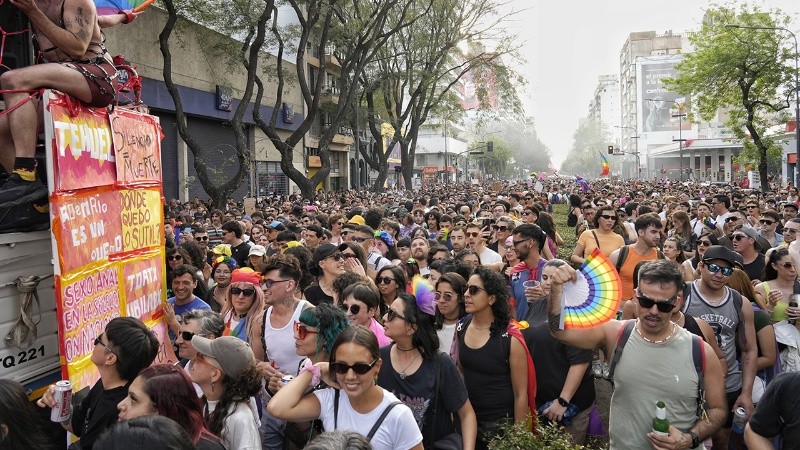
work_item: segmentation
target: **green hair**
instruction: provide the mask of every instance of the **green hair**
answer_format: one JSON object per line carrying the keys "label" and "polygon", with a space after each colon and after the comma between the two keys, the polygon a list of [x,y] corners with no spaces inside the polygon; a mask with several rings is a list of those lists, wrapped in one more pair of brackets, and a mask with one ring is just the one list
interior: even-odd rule
{"label": "green hair", "polygon": [[350,326],[349,322],[344,312],[340,309],[326,303],[320,303],[317,307],[305,309],[299,316],[299,321],[304,324],[311,327],[317,328],[317,351],[324,349],[327,355],[331,355],[333,345],[337,338],[344,330]]}

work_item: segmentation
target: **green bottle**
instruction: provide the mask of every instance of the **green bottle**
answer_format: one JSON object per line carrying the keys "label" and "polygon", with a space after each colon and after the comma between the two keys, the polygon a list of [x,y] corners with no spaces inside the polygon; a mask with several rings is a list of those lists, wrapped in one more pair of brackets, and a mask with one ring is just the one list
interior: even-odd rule
{"label": "green bottle", "polygon": [[652,421],[652,428],[654,433],[665,436],[669,436],[669,422],[666,418],[666,414],[665,403],[662,401],[658,401],[656,404],[656,415]]}

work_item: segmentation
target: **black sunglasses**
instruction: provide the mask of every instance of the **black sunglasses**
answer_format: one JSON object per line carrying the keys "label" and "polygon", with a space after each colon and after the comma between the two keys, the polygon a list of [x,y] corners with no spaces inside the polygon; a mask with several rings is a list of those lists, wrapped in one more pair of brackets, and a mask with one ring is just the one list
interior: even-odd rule
{"label": "black sunglasses", "polygon": [[193,333],[186,331],[184,331],[180,333],[180,335],[183,340],[188,342],[192,340],[193,336],[195,336],[195,333]]}
{"label": "black sunglasses", "polygon": [[471,295],[475,295],[480,291],[487,291],[483,288],[475,285],[469,285],[467,288],[467,292]]}
{"label": "black sunglasses", "polygon": [[349,307],[349,309],[346,305],[342,305],[342,308],[346,314],[347,310],[348,311],[353,315],[357,315],[360,311],[361,310],[361,306],[357,304],[354,304]]}
{"label": "black sunglasses", "polygon": [[601,215],[600,217],[607,220],[616,220],[617,216],[615,215]]}
{"label": "black sunglasses", "polygon": [[662,301],[657,301],[641,294],[637,294],[637,299],[641,307],[645,309],[651,309],[655,304],[659,312],[665,313],[672,312],[676,305],[673,303],[677,297],[677,295],[669,299]]}
{"label": "black sunglasses", "polygon": [[339,361],[334,362],[329,364],[329,369],[335,373],[343,375],[347,373],[352,369],[355,373],[359,375],[363,375],[370,371],[374,367],[377,362],[377,358],[371,364],[363,363],[356,363],[352,365],[349,365],[343,362]]}
{"label": "black sunglasses", "polygon": [[391,308],[388,308],[386,315],[387,319],[387,321],[392,321],[396,318],[399,318],[406,322],[412,323],[407,319],[407,318],[402,315]]}
{"label": "black sunglasses", "polygon": [[236,287],[231,287],[230,289],[230,293],[234,296],[242,294],[245,296],[251,296],[255,294],[255,289],[253,288],[246,288],[244,289]]}
{"label": "black sunglasses", "polygon": [[171,255],[173,256],[169,256],[167,259],[171,261],[177,260],[181,260],[184,258],[180,255]]}
{"label": "black sunglasses", "polygon": [[387,284],[385,285],[391,284],[391,283],[396,280],[394,278],[384,277],[380,277],[375,280],[379,283],[377,284]]}

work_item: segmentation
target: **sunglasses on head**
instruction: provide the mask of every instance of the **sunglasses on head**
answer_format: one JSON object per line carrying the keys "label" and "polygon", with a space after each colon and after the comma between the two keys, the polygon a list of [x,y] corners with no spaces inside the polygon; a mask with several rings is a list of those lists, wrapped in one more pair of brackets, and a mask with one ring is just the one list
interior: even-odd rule
{"label": "sunglasses on head", "polygon": [[245,296],[251,296],[255,294],[255,289],[253,288],[244,288],[244,289],[236,287],[231,287],[230,289],[230,293],[234,296],[242,294]]}
{"label": "sunglasses on head", "polygon": [[672,312],[676,305],[673,303],[677,297],[677,294],[670,299],[659,301],[652,299],[641,294],[637,292],[637,300],[641,307],[645,309],[651,309],[655,304],[659,312],[665,313]]}
{"label": "sunglasses on head", "polygon": [[349,311],[352,315],[356,315],[360,312],[361,308],[361,306],[357,304],[354,304],[349,306],[343,305],[341,307],[345,313]]}
{"label": "sunglasses on head", "polygon": [[475,285],[468,285],[466,291],[471,295],[476,295],[478,292],[483,291],[487,291],[483,288]]}
{"label": "sunglasses on head", "polygon": [[329,369],[335,373],[342,375],[346,374],[352,369],[355,373],[359,375],[363,375],[367,373],[374,367],[377,362],[377,358],[376,360],[369,364],[365,363],[358,363],[351,365],[349,365],[343,362],[339,361],[334,362],[329,365]]}
{"label": "sunglasses on head", "polygon": [[380,277],[375,280],[379,283],[377,284],[387,284],[385,285],[391,284],[391,283],[396,280],[394,278],[386,277]]}
{"label": "sunglasses on head", "polygon": [[309,334],[317,334],[318,332],[313,330],[309,330],[308,326],[298,321],[294,321],[294,332],[298,337],[301,340],[305,339]]}
{"label": "sunglasses on head", "polygon": [[712,264],[707,264],[707,268],[710,273],[714,274],[721,271],[722,275],[726,277],[731,276],[734,272],[734,267],[723,267],[717,264],[710,263]]}
{"label": "sunglasses on head", "polygon": [[395,319],[395,318],[399,318],[403,320],[403,321],[410,322],[407,318],[402,315],[391,308],[388,308],[386,315],[387,319],[387,321],[391,321]]}
{"label": "sunglasses on head", "polygon": [[177,254],[175,255],[170,256],[169,255],[168,260],[172,261],[181,260],[184,258],[181,255]]}

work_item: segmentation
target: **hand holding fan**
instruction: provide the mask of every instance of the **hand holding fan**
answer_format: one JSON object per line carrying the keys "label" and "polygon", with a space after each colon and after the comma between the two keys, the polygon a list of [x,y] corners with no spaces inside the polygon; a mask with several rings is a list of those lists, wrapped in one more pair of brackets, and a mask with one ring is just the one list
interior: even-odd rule
{"label": "hand holding fan", "polygon": [[155,0],[94,0],[97,9],[98,15],[113,15],[125,11],[140,12],[152,4]]}
{"label": "hand holding fan", "polygon": [[621,299],[621,283],[618,273],[610,261],[597,247],[577,270],[577,281],[563,284],[563,295],[561,301],[561,314],[560,329],[577,328],[588,328],[597,326],[608,321],[616,316]]}

